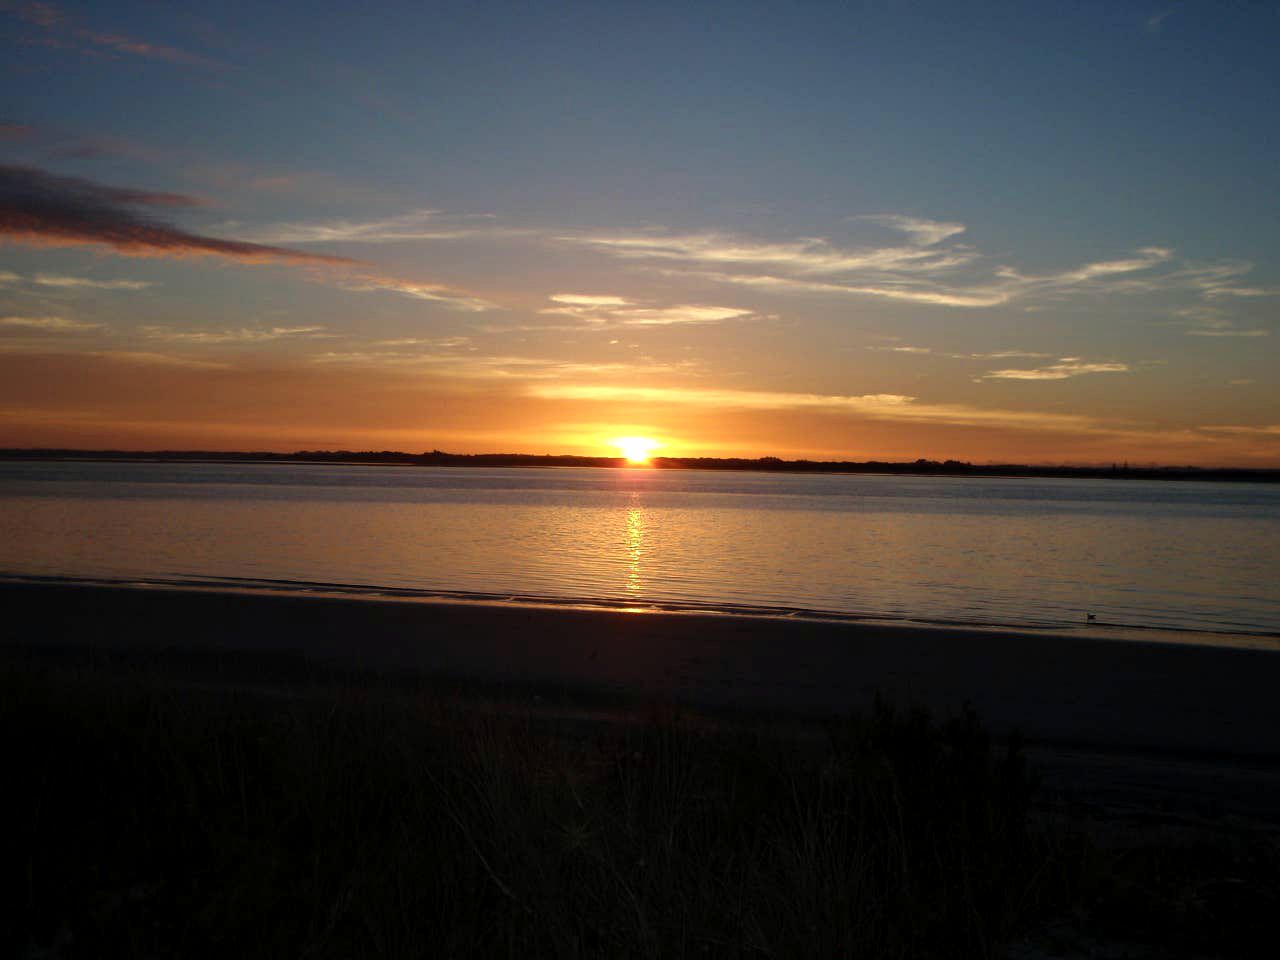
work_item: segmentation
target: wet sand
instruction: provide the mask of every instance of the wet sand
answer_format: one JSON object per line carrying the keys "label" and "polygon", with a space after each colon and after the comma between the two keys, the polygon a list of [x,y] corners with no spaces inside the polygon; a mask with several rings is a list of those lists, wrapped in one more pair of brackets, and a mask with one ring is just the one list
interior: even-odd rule
{"label": "wet sand", "polygon": [[15,649],[189,653],[231,663],[280,656],[323,667],[371,669],[743,709],[829,713],[867,707],[877,694],[899,705],[920,705],[945,714],[970,703],[998,735],[1015,728],[1038,743],[1120,751],[1157,751],[1222,758],[1280,759],[1280,651],[1036,632],[864,622],[818,622],[793,619],[385,600],[171,589],[12,582],[0,584],[0,594],[9,628],[3,645]]}

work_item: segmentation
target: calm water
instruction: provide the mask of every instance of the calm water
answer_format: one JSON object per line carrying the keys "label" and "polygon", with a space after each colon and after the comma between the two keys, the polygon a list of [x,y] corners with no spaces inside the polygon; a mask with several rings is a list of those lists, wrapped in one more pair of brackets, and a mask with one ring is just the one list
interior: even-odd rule
{"label": "calm water", "polygon": [[0,463],[0,574],[141,579],[271,580],[653,604],[776,607],[923,620],[1046,625],[1080,624],[1091,611],[1101,624],[1280,634],[1280,486],[1176,482],[898,477],[843,475],[787,476],[733,472],[580,469],[431,469],[364,466],[195,464]]}

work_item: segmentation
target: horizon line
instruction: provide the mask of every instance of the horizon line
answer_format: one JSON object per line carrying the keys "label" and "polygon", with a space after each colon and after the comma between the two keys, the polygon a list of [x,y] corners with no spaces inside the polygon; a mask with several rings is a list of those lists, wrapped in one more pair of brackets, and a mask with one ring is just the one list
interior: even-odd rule
{"label": "horizon line", "polygon": [[[309,457],[332,458],[355,457],[367,460],[378,457],[395,458],[400,461],[438,458],[462,460],[499,459],[590,461],[589,466],[646,468],[630,462],[626,457],[585,454],[520,453],[514,452],[456,453],[434,449],[418,453],[386,449],[356,450],[352,449],[238,450],[95,448],[52,447],[0,447],[0,459],[23,459],[24,455],[37,459],[86,457],[231,459],[274,458],[304,459]],[[1166,464],[1150,461],[1135,463],[1130,461],[1024,462],[988,460],[980,463],[949,458],[940,460],[924,457],[913,459],[822,459],[806,458],[786,459],[774,455],[750,456],[669,456],[653,455],[648,465],[651,469],[660,462],[678,466],[690,462],[749,464],[780,468],[808,465],[828,467],[851,466],[964,470],[994,469],[1013,470],[1088,470],[1118,473],[1183,471],[1196,473],[1227,472],[1280,475],[1280,466]]]}

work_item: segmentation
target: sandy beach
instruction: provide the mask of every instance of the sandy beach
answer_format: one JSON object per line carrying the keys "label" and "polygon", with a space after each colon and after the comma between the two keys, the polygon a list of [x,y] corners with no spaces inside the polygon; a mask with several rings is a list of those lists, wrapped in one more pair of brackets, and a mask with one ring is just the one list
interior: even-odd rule
{"label": "sandy beach", "polygon": [[1065,634],[859,622],[821,622],[772,618],[385,600],[37,583],[5,583],[0,590],[10,622],[31,625],[9,635],[8,646],[217,654],[225,663],[279,655],[309,663],[565,689],[708,706],[834,714],[868,706],[877,695],[902,706],[922,706],[945,715],[970,703],[998,734],[1016,728],[1034,742],[1069,747],[1260,759],[1280,756],[1280,652]]}
{"label": "sandy beach", "polygon": [[[674,955],[696,940],[741,956],[726,904],[758,919],[777,956],[832,955],[855,942],[866,955],[949,955],[907,947],[880,953],[883,942],[971,938],[954,956],[1085,956],[1251,956],[1274,916],[1280,773],[1280,651],[1026,631],[719,615],[12,581],[0,585],[12,625],[1,648],[7,744],[28,835],[17,867],[31,891],[21,936],[31,943],[126,941],[140,930],[168,946],[197,928],[199,941],[316,941],[319,955],[356,955],[363,940],[462,938],[455,955],[483,955],[496,929],[542,956],[560,928],[586,923],[574,936],[609,942],[589,955]],[[879,696],[896,708],[929,707],[939,724],[902,710],[870,708]],[[648,952],[633,948],[655,930],[665,939]],[[60,863],[85,865],[65,877]]]}

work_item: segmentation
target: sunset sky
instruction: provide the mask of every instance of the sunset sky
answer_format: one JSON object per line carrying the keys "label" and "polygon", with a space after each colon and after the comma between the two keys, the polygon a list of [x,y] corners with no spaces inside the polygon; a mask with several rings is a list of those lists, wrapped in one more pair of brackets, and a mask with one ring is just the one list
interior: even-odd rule
{"label": "sunset sky", "polygon": [[55,4],[0,1],[0,445],[151,449],[374,449],[610,454],[613,436],[653,438],[661,455],[1280,465],[1280,3],[753,3]]}

